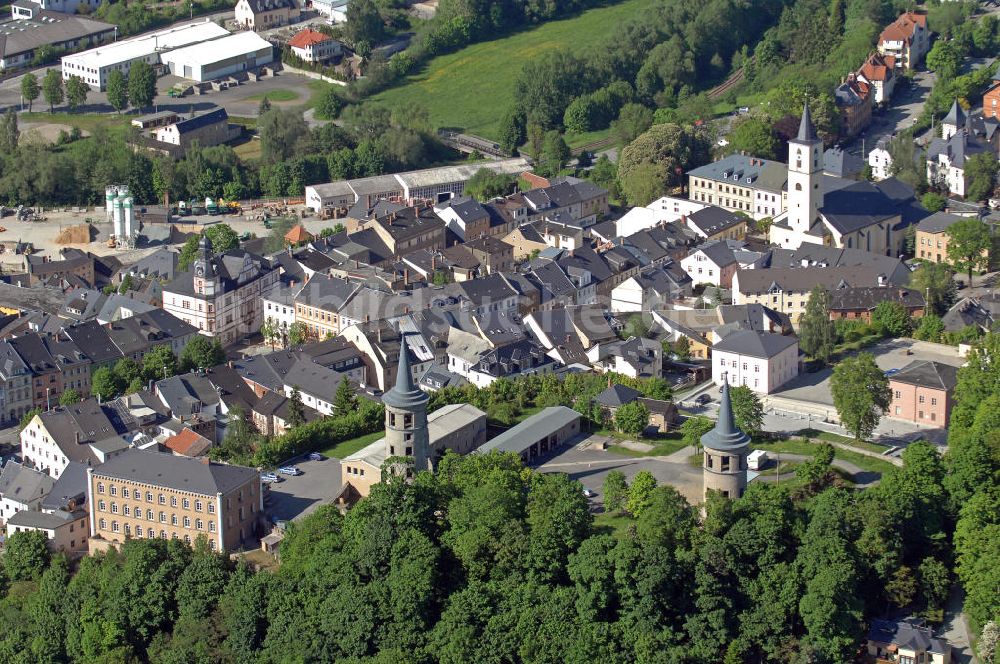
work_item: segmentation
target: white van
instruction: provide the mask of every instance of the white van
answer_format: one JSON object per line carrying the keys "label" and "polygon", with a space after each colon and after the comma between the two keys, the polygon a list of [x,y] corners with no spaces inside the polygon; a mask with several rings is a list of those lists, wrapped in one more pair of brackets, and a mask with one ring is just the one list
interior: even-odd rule
{"label": "white van", "polygon": [[768,456],[766,450],[753,450],[748,457],[748,468],[751,470],[759,470],[768,463]]}

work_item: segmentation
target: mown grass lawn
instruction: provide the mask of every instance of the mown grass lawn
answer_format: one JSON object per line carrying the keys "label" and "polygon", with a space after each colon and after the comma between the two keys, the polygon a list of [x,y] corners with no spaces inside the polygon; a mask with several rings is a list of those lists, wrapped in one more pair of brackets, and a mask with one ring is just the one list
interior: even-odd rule
{"label": "mown grass lawn", "polygon": [[[580,54],[590,50],[616,24],[634,17],[653,4],[653,0],[625,0],[616,4],[595,8],[574,17],[552,22],[496,40],[474,44],[456,52],[435,58],[417,74],[409,77],[407,82],[376,95],[374,101],[390,108],[408,106],[416,102],[427,108],[434,127],[454,127],[492,139],[496,139],[499,121],[513,100],[515,81],[525,61],[563,47]],[[567,137],[571,145],[596,140],[592,133],[587,139]]]}
{"label": "mown grass lawn", "polygon": [[610,534],[616,536],[621,536],[629,526],[636,522],[629,516],[622,514],[602,512],[594,515],[594,530],[599,533],[604,534]]}
{"label": "mown grass lawn", "polygon": [[[22,130],[28,130],[23,125],[28,123],[43,124],[60,124],[78,128],[82,131],[92,132],[99,126],[103,126],[113,130],[117,129],[123,132],[130,123],[131,119],[139,116],[110,114],[57,112],[51,113],[47,111],[36,110],[19,114],[18,121],[22,125]],[[33,108],[40,109],[46,105],[36,100]]]}
{"label": "mown grass lawn", "polygon": [[[818,443],[794,439],[771,442],[756,442],[751,446],[755,449],[764,449],[770,452],[796,454],[811,456],[815,454]],[[834,447],[835,458],[854,464],[865,470],[884,474],[896,466],[889,462]]]}
{"label": "mown grass lawn", "polygon": [[362,449],[385,435],[384,431],[380,430],[375,432],[342,442],[329,448],[319,451],[322,456],[342,459]]}
{"label": "mown grass lawn", "polygon": [[248,100],[262,100],[266,97],[270,102],[290,102],[298,100],[300,98],[298,93],[289,89],[279,88],[267,92],[263,92],[251,95],[245,98]]}

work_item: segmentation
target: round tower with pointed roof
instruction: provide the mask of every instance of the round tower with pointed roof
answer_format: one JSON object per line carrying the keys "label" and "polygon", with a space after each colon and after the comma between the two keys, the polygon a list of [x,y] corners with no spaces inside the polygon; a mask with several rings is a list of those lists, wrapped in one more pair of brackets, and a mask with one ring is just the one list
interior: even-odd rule
{"label": "round tower with pointed roof", "polygon": [[430,398],[413,383],[405,334],[400,342],[400,355],[395,384],[392,388],[383,395],[382,401],[385,408],[385,448],[386,457],[409,457],[413,459],[414,471],[430,469],[429,436],[427,421],[427,404]]}
{"label": "round tower with pointed roof", "polygon": [[750,437],[736,427],[731,402],[729,384],[726,376],[723,376],[723,385],[718,420],[714,428],[702,436],[701,443],[704,449],[703,468],[703,479],[704,495],[707,499],[709,490],[720,491],[725,497],[738,498],[742,496],[746,487]]}

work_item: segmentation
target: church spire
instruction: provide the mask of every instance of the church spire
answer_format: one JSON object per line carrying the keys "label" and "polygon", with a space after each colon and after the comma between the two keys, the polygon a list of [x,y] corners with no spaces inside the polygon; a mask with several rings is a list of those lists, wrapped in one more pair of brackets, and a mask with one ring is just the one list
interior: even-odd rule
{"label": "church spire", "polygon": [[808,102],[806,100],[804,107],[796,140],[803,142],[810,142],[818,140],[814,124],[812,123]]}
{"label": "church spire", "polygon": [[424,405],[429,399],[428,395],[415,386],[412,379],[408,349],[406,339],[406,335],[402,335],[400,341],[400,353],[395,384],[393,388],[385,393],[382,400],[384,404],[397,408],[412,409]]}

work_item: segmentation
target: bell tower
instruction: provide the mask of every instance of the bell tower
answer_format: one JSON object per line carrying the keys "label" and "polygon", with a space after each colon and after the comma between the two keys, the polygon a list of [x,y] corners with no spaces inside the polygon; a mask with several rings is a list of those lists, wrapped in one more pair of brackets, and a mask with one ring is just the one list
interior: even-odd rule
{"label": "bell tower", "polygon": [[713,429],[702,436],[701,443],[704,448],[703,469],[703,480],[704,494],[706,498],[710,490],[720,491],[725,497],[736,499],[742,496],[746,488],[750,437],[736,427],[731,402],[728,378],[723,374],[722,394],[717,423]]}
{"label": "bell tower", "polygon": [[788,179],[788,207],[787,222],[794,231],[805,233],[817,222],[823,198],[819,183],[822,171],[823,145],[822,140],[818,137],[806,102],[801,119],[797,136],[789,140]]}
{"label": "bell tower", "polygon": [[414,385],[412,378],[405,334],[401,339],[399,363],[394,387],[385,393],[382,399],[385,409],[385,448],[386,457],[412,457],[414,472],[430,469],[429,446],[429,434],[427,422],[427,412],[428,395]]}
{"label": "bell tower", "polygon": [[194,272],[193,283],[195,293],[214,296],[216,292],[218,279],[213,260],[213,251],[211,241],[207,236],[202,235],[198,247],[198,252],[193,263]]}

